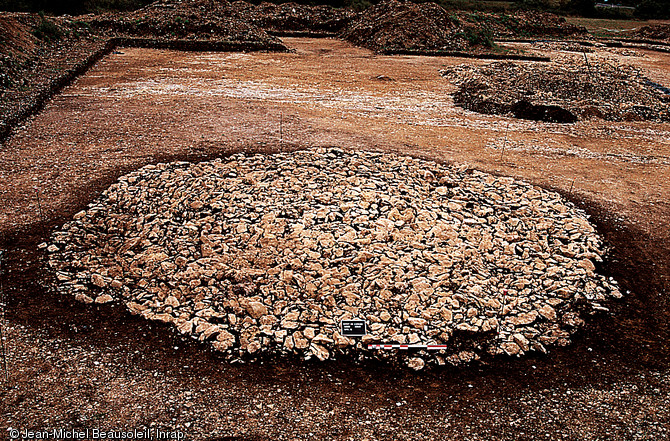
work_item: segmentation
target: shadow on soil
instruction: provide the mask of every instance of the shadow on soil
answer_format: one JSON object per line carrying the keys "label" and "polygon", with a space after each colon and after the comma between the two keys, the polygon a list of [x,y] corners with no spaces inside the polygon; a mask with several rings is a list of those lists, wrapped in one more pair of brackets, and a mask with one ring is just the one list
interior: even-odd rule
{"label": "shadow on soil", "polygon": [[[631,291],[620,301],[609,305],[614,314],[591,317],[569,347],[551,349],[550,354],[529,356],[519,359],[498,357],[467,368],[452,368],[416,373],[403,369],[391,369],[374,362],[358,363],[348,360],[320,364],[291,360],[263,361],[252,365],[228,364],[203,345],[182,338],[165,326],[133,316],[122,306],[82,305],[71,298],[53,293],[44,286],[49,279],[42,253],[35,249],[47,234],[85,206],[127,170],[119,170],[115,176],[107,176],[92,184],[81,194],[79,207],[62,207],[60,215],[49,220],[47,225],[34,225],[6,237],[0,247],[5,248],[4,289],[8,300],[7,321],[41,330],[74,346],[93,347],[115,354],[122,366],[147,371],[161,371],[178,379],[206,378],[222,383],[252,381],[256,384],[282,387],[300,394],[312,390],[325,397],[345,394],[364,403],[379,399],[396,400],[402,396],[408,401],[440,403],[455,411],[460,405],[457,401],[445,403],[445,393],[458,395],[461,403],[488,402],[495,396],[515,396],[524,391],[560,390],[570,387],[589,386],[606,389],[613,383],[633,375],[667,368],[670,357],[670,308],[666,295],[670,282],[670,252],[660,240],[646,235],[631,226],[617,223],[615,216],[588,202],[572,200],[588,212],[613,250],[602,269],[605,275],[615,277],[624,292]],[[179,160],[199,161],[222,155],[220,151],[189,157],[155,158],[152,163]],[[188,371],[181,368],[186,364],[192,366]],[[654,387],[643,383],[639,387]]]}

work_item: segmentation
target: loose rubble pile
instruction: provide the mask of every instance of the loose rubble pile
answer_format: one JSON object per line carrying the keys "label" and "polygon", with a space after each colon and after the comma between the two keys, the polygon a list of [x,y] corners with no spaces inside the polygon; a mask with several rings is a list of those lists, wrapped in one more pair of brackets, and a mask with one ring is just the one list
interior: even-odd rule
{"label": "loose rubble pile", "polygon": [[644,26],[636,30],[633,34],[634,37],[638,38],[670,41],[670,24],[658,24],[656,25],[652,25]]}
{"label": "loose rubble pile", "polygon": [[289,31],[323,33],[336,33],[342,30],[357,13],[345,8],[338,9],[325,5],[316,5],[312,6],[293,3],[287,3],[277,4],[264,2],[259,5],[255,5],[244,1],[235,1],[228,6],[232,16],[271,32],[285,32]]}
{"label": "loose rubble pile", "polygon": [[417,4],[407,1],[385,0],[363,11],[342,33],[342,37],[357,45],[379,52],[390,52],[407,50],[484,52],[491,49],[494,37],[510,39],[542,36],[547,37],[562,37],[587,34],[585,28],[575,26],[566,22],[562,17],[547,13],[523,11],[517,12],[512,15],[489,13],[475,13],[460,11],[448,11],[435,3],[429,2]]}
{"label": "loose rubble pile", "polygon": [[[347,153],[336,148],[267,155],[234,155],[227,159],[195,164],[185,162],[151,165],[122,177],[54,235],[47,248],[59,290],[87,303],[123,302],[134,314],[174,325],[181,333],[209,343],[231,360],[290,354],[323,360],[343,356],[401,360],[417,370],[429,364],[465,363],[487,354],[519,355],[569,343],[570,334],[583,323],[579,312],[605,310],[601,302],[620,295],[614,281],[597,274],[595,264],[604,255],[600,239],[584,214],[557,194],[512,179],[411,158],[378,153]],[[367,343],[448,344],[448,350],[415,353],[367,350]],[[338,329],[341,319],[367,319],[369,334],[361,339],[344,337]]]}
{"label": "loose rubble pile", "polygon": [[516,11],[511,14],[488,13],[482,12],[458,12],[460,19],[490,30],[496,39],[518,39],[542,37],[547,38],[559,38],[576,37],[583,38],[589,36],[587,29],[567,22],[565,18],[551,13],[530,10],[526,11]]}
{"label": "loose rubble pile", "polygon": [[256,5],[243,1],[230,2],[223,0],[191,0],[187,1],[159,0],[143,8],[126,14],[110,13],[92,18],[90,21],[96,28],[108,30],[125,35],[148,37],[196,39],[212,39],[236,41],[251,41],[256,42],[277,41],[268,35],[265,31],[280,32],[289,31],[321,33],[338,33],[356,13],[346,9],[336,9],[325,5],[312,6],[289,3],[280,4],[264,3]]}
{"label": "loose rubble pile", "polygon": [[191,0],[187,1],[163,0],[158,0],[138,10],[123,14],[115,13],[107,13],[90,19],[90,23],[97,29],[115,32],[122,35],[171,39],[175,38],[186,39],[236,41],[269,43],[277,43],[276,39],[270,36],[263,30],[252,24],[231,16],[230,3],[225,1],[213,0]]}
{"label": "loose rubble pile", "polygon": [[395,0],[385,0],[367,9],[351,22],[341,35],[345,39],[359,46],[365,47],[377,52],[386,52],[396,50],[430,50],[463,51],[470,47],[470,43],[467,39],[455,16],[450,15],[443,7],[431,2],[417,4],[410,2],[402,2]]}
{"label": "loose rubble pile", "polygon": [[554,62],[550,64],[532,65],[507,62],[497,62],[482,66],[462,65],[445,68],[441,74],[457,85],[458,89],[454,94],[455,104],[469,110],[481,113],[513,116],[517,118],[560,123],[572,123],[579,119],[598,118],[613,121],[639,121],[643,120],[670,121],[670,96],[651,82],[634,66],[591,61],[580,63],[573,60],[566,64]]}

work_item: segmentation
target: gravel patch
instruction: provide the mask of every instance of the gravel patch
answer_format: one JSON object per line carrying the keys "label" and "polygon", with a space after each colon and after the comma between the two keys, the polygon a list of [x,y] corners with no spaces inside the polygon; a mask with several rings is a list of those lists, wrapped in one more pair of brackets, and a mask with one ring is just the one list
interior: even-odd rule
{"label": "gravel patch", "polygon": [[[132,313],[174,325],[183,334],[208,343],[232,360],[291,354],[323,360],[345,356],[400,361],[417,370],[427,365],[458,364],[497,354],[519,355],[569,343],[571,334],[583,324],[583,313],[607,310],[603,302],[621,296],[615,284],[595,271],[604,254],[603,245],[586,215],[556,194],[510,178],[498,177],[472,170],[388,154],[319,149],[269,155],[237,156],[196,164],[184,162],[150,165],[124,176],[53,236],[47,247],[59,290],[87,303],[123,302]],[[369,342],[447,344],[447,350],[393,353],[366,349]],[[354,318],[367,319],[368,335],[359,340],[340,335],[339,321]]]}

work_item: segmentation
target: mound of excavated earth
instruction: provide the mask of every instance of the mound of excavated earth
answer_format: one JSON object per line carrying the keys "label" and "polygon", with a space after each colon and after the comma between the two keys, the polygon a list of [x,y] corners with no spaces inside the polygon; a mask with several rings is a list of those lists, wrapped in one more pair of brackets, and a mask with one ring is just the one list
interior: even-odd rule
{"label": "mound of excavated earth", "polygon": [[[601,302],[620,295],[615,283],[594,271],[603,253],[600,239],[584,213],[556,194],[512,179],[411,158],[377,153],[349,153],[331,149],[255,156],[236,155],[210,162],[149,165],[121,178],[56,234],[48,249],[58,288],[84,302],[122,302],[135,314],[174,325],[179,332],[208,343],[231,359],[293,354],[322,360],[344,356],[401,360],[418,370],[426,363],[466,363],[487,353],[518,355],[569,343],[570,334],[583,323],[580,312],[606,309]],[[366,348],[369,343],[447,344],[447,350],[410,352],[377,351]],[[341,336],[340,321],[353,318],[366,319],[369,334],[361,339]]]}
{"label": "mound of excavated earth", "polygon": [[226,1],[210,0],[189,0],[185,1],[165,0],[158,0],[138,10],[123,14],[117,13],[109,13],[101,15],[88,20],[95,28],[119,33],[125,35],[145,37],[149,38],[215,40],[262,43],[270,45],[278,43],[277,39],[270,36],[263,29],[232,16],[230,3]]}
{"label": "mound of excavated earth", "polygon": [[635,67],[628,65],[617,65],[600,62],[578,63],[523,64],[508,62],[495,62],[484,66],[462,65],[448,67],[440,73],[459,87],[454,94],[455,104],[469,110],[481,113],[507,115],[518,118],[559,123],[573,123],[580,119],[597,118],[613,121],[638,121],[643,120],[670,121],[670,97],[661,86],[650,81]]}
{"label": "mound of excavated earth", "polygon": [[664,40],[670,40],[670,24],[659,24],[653,25],[644,26],[638,29],[632,34],[634,37],[647,39]]}
{"label": "mound of excavated earth", "polygon": [[171,38],[202,39],[274,43],[280,41],[268,35],[265,31],[293,31],[322,33],[340,31],[356,13],[347,9],[338,9],[323,5],[313,6],[290,3],[278,5],[267,3],[256,5],[242,1],[230,2],[223,0],[188,0],[184,1],[166,0],[158,0],[141,9],[125,14],[105,14],[89,20],[96,28],[109,29],[125,35]]}
{"label": "mound of excavated earth", "polygon": [[287,3],[277,4],[265,2],[257,5],[242,1],[234,1],[229,7],[231,15],[266,30],[278,32],[285,31],[320,32],[340,32],[357,13],[345,8],[335,8],[325,5],[303,5],[295,3]]}
{"label": "mound of excavated earth", "polygon": [[448,11],[434,2],[415,3],[408,1],[385,0],[361,12],[355,19],[351,20],[341,36],[354,44],[379,52],[390,52],[407,50],[428,51],[466,51],[476,53],[488,51],[493,44],[493,38],[515,39],[513,38],[584,36],[586,32],[585,28],[572,25],[554,14],[528,11],[518,11],[511,15],[479,12]]}
{"label": "mound of excavated earth", "polygon": [[458,11],[457,15],[461,21],[471,23],[481,28],[490,30],[495,38],[512,39],[523,39],[533,37],[561,38],[566,37],[588,37],[589,35],[585,27],[571,24],[565,18],[552,13],[529,10],[518,10],[510,14],[485,12],[472,12]]}
{"label": "mound of excavated earth", "polygon": [[356,19],[352,20],[342,34],[343,38],[357,45],[379,52],[398,50],[435,50],[462,51],[468,49],[470,45],[456,17],[451,15],[442,7],[432,2],[417,4],[410,2],[402,2],[395,0],[385,0],[364,10]]}

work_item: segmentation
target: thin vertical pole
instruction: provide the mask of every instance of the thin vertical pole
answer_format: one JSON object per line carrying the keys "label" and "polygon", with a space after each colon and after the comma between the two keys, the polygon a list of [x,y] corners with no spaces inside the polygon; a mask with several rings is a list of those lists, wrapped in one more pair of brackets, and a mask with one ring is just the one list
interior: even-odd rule
{"label": "thin vertical pole", "polygon": [[4,330],[5,314],[6,305],[5,300],[4,288],[3,284],[4,272],[3,260],[4,254],[4,249],[0,253],[0,325],[0,348],[3,366],[5,381],[7,384],[9,381],[7,363],[7,357],[6,346],[5,342],[6,334]]}
{"label": "thin vertical pole", "polygon": [[575,180],[574,178],[571,183],[571,184],[568,194],[570,198],[571,196],[571,195],[573,187]]}
{"label": "thin vertical pole", "polygon": [[39,215],[41,220],[42,228],[42,232],[44,236],[45,241],[46,239],[46,224],[40,198],[39,192],[37,187],[34,188],[35,191],[38,205]]}
{"label": "thin vertical pole", "polygon": [[505,150],[508,137],[508,133],[510,124],[510,122],[508,122],[506,129],[504,141],[500,158],[500,161],[502,161],[504,157]]}

